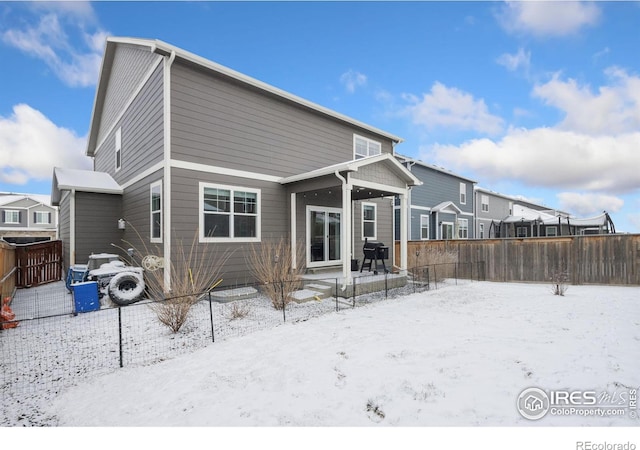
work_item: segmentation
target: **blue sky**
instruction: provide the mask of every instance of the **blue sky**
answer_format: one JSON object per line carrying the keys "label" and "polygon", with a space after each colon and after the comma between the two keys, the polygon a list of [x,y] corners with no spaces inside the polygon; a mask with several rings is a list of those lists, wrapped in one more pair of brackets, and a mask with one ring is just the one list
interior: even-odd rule
{"label": "blue sky", "polygon": [[279,2],[74,2],[0,2],[0,191],[50,194],[52,166],[91,168],[91,161],[84,155],[97,78],[105,38],[110,35],[151,38],[162,40],[404,138],[396,151],[448,169],[477,181],[480,186],[507,194],[521,196],[586,218],[607,209],[620,231],[640,232],[640,2]]}

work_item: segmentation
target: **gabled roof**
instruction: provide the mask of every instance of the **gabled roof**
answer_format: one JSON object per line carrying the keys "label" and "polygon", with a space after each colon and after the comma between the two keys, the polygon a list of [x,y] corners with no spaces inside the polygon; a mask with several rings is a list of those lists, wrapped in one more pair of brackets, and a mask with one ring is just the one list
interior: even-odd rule
{"label": "gabled roof", "polygon": [[316,178],[333,174],[337,172],[357,172],[359,168],[373,164],[381,163],[392,169],[407,185],[412,186],[422,185],[422,182],[403,166],[397,160],[394,156],[388,153],[385,153],[380,155],[364,158],[349,161],[328,166],[308,172],[284,178],[280,180],[280,184],[287,184]]}
{"label": "gabled roof", "polygon": [[108,37],[107,39],[95,98],[86,155],[92,156],[96,148],[100,114],[109,80],[111,65],[117,44],[132,45],[146,48],[151,52],[164,56],[174,54],[176,59],[185,61],[225,76],[273,95],[312,110],[391,140],[397,143],[402,142],[402,138],[386,132],[297,96],[197,55],[167,43],[159,40],[124,37]]}
{"label": "gabled roof", "polygon": [[396,157],[400,160],[404,162],[408,162],[412,164],[421,166],[432,170],[437,171],[450,176],[472,183],[477,183],[477,181],[471,179],[455,173],[447,169],[431,164],[427,163],[423,161],[399,154],[396,154]]}
{"label": "gabled roof", "polygon": [[88,170],[69,169],[54,167],[52,186],[52,204],[58,207],[62,195],[62,191],[67,190],[72,190],[84,192],[115,194],[122,194],[123,190],[113,178],[107,173]]}
{"label": "gabled roof", "polygon": [[50,196],[42,194],[13,193],[8,193],[0,192],[0,206],[8,205],[17,202],[24,200],[31,200],[39,204],[50,206],[51,202]]}
{"label": "gabled roof", "polygon": [[431,211],[440,212],[451,212],[457,214],[461,214],[462,210],[456,205],[451,201],[445,201],[440,203],[432,208],[431,207]]}

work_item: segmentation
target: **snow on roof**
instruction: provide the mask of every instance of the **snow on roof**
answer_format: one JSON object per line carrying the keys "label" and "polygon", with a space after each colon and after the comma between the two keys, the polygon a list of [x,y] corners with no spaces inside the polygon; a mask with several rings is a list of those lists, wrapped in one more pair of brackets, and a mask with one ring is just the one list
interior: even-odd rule
{"label": "snow on roof", "polygon": [[123,190],[113,178],[108,173],[87,170],[69,169],[54,167],[52,191],[52,204],[57,206],[61,199],[61,192],[65,190],[73,190],[85,192],[116,194],[122,194]]}
{"label": "snow on roof", "polygon": [[0,205],[5,205],[26,199],[30,199],[38,203],[51,206],[51,198],[49,195],[41,194],[17,193],[8,193],[0,192]]}

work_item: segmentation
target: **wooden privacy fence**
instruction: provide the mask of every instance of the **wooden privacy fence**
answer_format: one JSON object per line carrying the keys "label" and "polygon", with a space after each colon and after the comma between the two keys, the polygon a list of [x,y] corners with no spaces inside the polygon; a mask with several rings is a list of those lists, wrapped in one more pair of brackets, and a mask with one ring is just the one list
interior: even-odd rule
{"label": "wooden privacy fence", "polygon": [[13,295],[16,286],[15,279],[16,281],[15,248],[13,245],[0,241],[0,300]]}
{"label": "wooden privacy fence", "polygon": [[62,241],[55,240],[21,246],[17,246],[15,252],[15,259],[17,268],[16,287],[30,287],[61,280],[62,278]]}
{"label": "wooden privacy fence", "polygon": [[[553,274],[559,270],[566,271],[570,284],[640,285],[640,234],[611,234],[600,235],[529,238],[516,238],[464,240],[410,241],[408,245],[408,260],[410,269],[417,250],[424,252],[439,250],[456,254],[458,263],[473,263],[485,261],[486,281],[540,282],[549,282]],[[399,254],[399,244],[396,243],[396,259]]]}

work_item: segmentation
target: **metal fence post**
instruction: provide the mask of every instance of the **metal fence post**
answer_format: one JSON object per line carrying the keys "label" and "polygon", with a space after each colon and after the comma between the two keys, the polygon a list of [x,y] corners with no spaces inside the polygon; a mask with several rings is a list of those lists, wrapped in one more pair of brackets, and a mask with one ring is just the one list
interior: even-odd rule
{"label": "metal fence post", "polygon": [[286,322],[286,308],[284,292],[284,280],[282,280],[280,281],[281,291],[282,304],[283,314],[283,321]]}
{"label": "metal fence post", "polygon": [[353,283],[352,302],[352,307],[355,308],[356,302],[356,293],[357,277],[356,277],[354,278],[353,279]]}
{"label": "metal fence post", "polygon": [[335,281],[335,294],[336,312],[340,311],[339,310],[338,295],[338,278],[336,278]]}
{"label": "metal fence post", "polygon": [[123,368],[123,351],[122,332],[122,317],[121,313],[122,309],[121,307],[118,307],[118,317],[119,339],[119,364],[120,368]]}
{"label": "metal fence post", "polygon": [[208,294],[208,295],[210,314],[211,332],[212,338],[212,342],[216,343],[215,342],[214,327],[213,316],[212,303],[211,292],[209,289]]}
{"label": "metal fence post", "polygon": [[384,280],[385,284],[385,300],[389,299],[388,298],[388,274],[385,270],[385,276]]}

